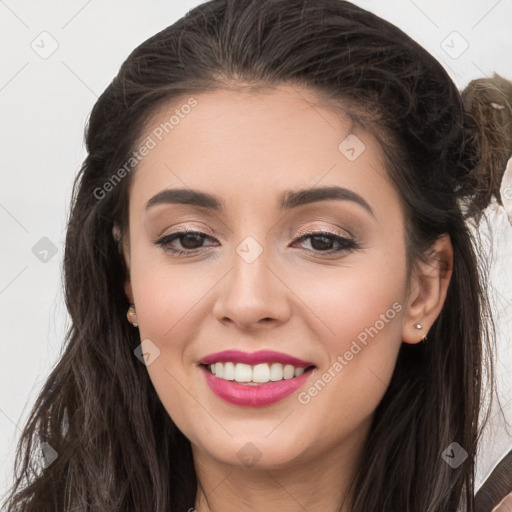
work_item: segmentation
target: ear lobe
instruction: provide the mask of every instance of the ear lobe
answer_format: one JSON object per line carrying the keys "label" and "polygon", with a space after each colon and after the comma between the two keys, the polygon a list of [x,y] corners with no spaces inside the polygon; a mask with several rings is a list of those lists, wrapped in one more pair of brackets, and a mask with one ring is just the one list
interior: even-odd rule
{"label": "ear lobe", "polygon": [[[449,234],[443,234],[436,241],[431,248],[426,262],[419,261],[410,281],[409,298],[402,328],[402,340],[406,343],[414,344],[420,342],[426,335],[443,308],[453,269],[453,250]],[[417,328],[418,324],[422,328]]]}

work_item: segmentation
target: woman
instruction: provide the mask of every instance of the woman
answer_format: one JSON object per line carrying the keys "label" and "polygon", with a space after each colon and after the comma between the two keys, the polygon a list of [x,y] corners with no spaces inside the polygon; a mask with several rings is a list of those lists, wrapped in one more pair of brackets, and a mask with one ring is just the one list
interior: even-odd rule
{"label": "woman", "polygon": [[[471,241],[458,201],[474,194],[473,168],[491,160],[474,143],[475,123],[464,112],[461,96],[441,65],[399,29],[357,6],[336,0],[214,0],[202,5],[134,50],[92,110],[86,137],[88,154],[75,185],[64,260],[67,305],[73,322],[64,355],[43,389],[22,436],[17,469],[20,476],[7,505],[11,511],[235,511],[474,511],[474,469],[480,408],[482,353],[492,340],[482,319],[489,312]],[[44,443],[43,470],[24,483],[36,439]]]}

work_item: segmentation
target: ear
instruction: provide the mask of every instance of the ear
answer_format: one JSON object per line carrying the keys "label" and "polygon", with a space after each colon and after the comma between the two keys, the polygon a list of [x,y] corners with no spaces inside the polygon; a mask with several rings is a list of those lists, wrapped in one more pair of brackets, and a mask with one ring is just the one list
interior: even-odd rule
{"label": "ear", "polygon": [[134,303],[133,295],[131,286],[130,275],[130,253],[126,238],[127,237],[122,236],[122,233],[118,224],[114,224],[112,231],[113,236],[116,242],[117,242],[118,250],[123,257],[125,261],[127,271],[127,275],[125,279],[124,287],[126,296],[130,304]]}
{"label": "ear", "polygon": [[124,286],[126,297],[130,304],[134,304],[134,300],[132,291],[131,284],[129,276],[128,276],[125,281],[125,285]]}
{"label": "ear", "polygon": [[[417,269],[412,271],[409,289],[409,296],[406,307],[402,329],[402,340],[406,343],[414,344],[420,342],[427,334],[443,307],[446,298],[447,292],[453,269],[453,250],[449,234],[443,234],[436,241],[431,248],[426,262],[420,261],[417,265]],[[421,329],[415,328],[417,324],[421,325]]]}

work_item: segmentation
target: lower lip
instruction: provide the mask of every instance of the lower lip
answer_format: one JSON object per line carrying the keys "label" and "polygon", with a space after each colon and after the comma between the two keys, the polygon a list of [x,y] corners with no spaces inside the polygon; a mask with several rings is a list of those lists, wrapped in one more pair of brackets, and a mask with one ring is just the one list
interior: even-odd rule
{"label": "lower lip", "polygon": [[252,385],[239,383],[235,381],[230,381],[217,377],[204,367],[200,366],[207,384],[216,395],[227,402],[235,405],[256,407],[268,405],[275,403],[285,398],[302,386],[306,381],[314,372],[316,368],[311,368],[303,373],[301,376],[263,384]]}

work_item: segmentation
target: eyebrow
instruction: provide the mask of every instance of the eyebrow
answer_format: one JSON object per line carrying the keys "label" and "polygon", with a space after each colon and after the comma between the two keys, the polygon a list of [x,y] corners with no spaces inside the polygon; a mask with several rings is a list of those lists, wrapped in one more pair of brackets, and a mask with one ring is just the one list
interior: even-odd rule
{"label": "eyebrow", "polygon": [[315,202],[328,200],[351,201],[361,206],[375,218],[374,212],[368,202],[361,196],[355,192],[346,188],[337,186],[331,186],[327,187],[320,187],[305,189],[294,191],[285,191],[281,197],[279,204],[280,210],[287,210]]}
{"label": "eyebrow", "polygon": [[[316,202],[330,200],[351,201],[361,206],[375,218],[373,210],[365,199],[355,192],[346,188],[337,186],[330,186],[328,187],[318,187],[293,191],[289,190],[282,193],[278,202],[278,206],[281,211],[293,209],[305,205]],[[163,204],[182,204],[200,207],[218,212],[222,212],[225,208],[225,203],[223,199],[215,195],[191,189],[165,189],[153,196],[146,204],[146,212],[152,207]]]}
{"label": "eyebrow", "polygon": [[221,212],[224,208],[224,201],[217,196],[210,194],[190,189],[164,189],[151,198],[146,204],[146,212],[152,207],[162,204],[182,204],[202,207],[208,209]]}

